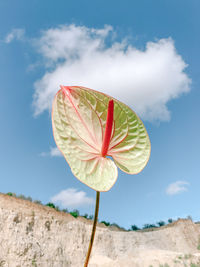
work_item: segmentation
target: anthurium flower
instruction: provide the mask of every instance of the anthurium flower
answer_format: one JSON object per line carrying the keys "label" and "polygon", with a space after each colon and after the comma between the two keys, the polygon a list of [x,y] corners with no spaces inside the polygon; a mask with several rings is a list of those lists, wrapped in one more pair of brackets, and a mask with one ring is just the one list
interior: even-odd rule
{"label": "anthurium flower", "polygon": [[72,173],[82,182],[97,191],[107,191],[115,184],[118,174],[117,166],[126,173],[133,174],[139,173],[143,169],[147,163],[150,155],[150,141],[144,125],[134,111],[121,102],[107,95],[94,90],[83,87],[73,86],[61,86],[61,88],[57,93],[53,101],[52,118],[53,131],[56,144],[62,153],[71,168]]}

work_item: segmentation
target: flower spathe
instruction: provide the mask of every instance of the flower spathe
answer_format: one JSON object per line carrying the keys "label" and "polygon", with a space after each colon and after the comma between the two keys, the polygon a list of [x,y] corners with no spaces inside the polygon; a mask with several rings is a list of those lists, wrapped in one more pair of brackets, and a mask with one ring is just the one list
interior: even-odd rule
{"label": "flower spathe", "polygon": [[108,191],[114,184],[118,175],[117,167],[130,174],[135,174],[141,171],[147,163],[150,155],[150,141],[144,125],[134,111],[121,102],[109,96],[94,90],[83,87],[75,86],[62,86],[54,98],[52,112],[52,121],[54,138],[57,145],[71,168],[72,173],[81,181],[90,187],[97,191]]}

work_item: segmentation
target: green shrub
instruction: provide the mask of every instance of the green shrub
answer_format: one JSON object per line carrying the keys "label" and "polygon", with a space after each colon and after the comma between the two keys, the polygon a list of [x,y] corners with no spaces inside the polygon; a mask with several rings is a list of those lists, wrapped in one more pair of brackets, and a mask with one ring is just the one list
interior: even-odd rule
{"label": "green shrub", "polygon": [[112,226],[119,228],[120,230],[121,228],[117,223],[113,223],[109,225]]}
{"label": "green shrub", "polygon": [[134,231],[140,230],[140,228],[136,225],[131,225],[131,230]]}
{"label": "green shrub", "polygon": [[66,208],[61,210],[63,211],[62,212],[68,213],[68,209]]}
{"label": "green shrub", "polygon": [[158,227],[154,224],[145,224],[143,227],[143,229],[155,228]]}
{"label": "green shrub", "polygon": [[28,201],[32,202],[32,198],[30,197],[26,197],[25,195],[21,194],[17,196],[19,198],[24,200],[28,200]]}
{"label": "green shrub", "polygon": [[60,208],[57,206],[55,206],[55,210],[58,211],[60,211]]}
{"label": "green shrub", "polygon": [[8,192],[7,195],[16,197],[16,194],[11,192]]}
{"label": "green shrub", "polygon": [[188,259],[192,257],[192,255],[190,254],[185,254],[184,257],[186,259]]}
{"label": "green shrub", "polygon": [[56,208],[54,204],[50,202],[45,205],[47,206],[55,209]]}
{"label": "green shrub", "polygon": [[25,199],[31,202],[32,202],[32,198],[30,197],[25,197]]}
{"label": "green shrub", "polygon": [[26,200],[26,197],[22,194],[21,194],[17,196],[18,198]]}
{"label": "green shrub", "polygon": [[100,222],[107,226],[110,226],[110,223],[105,221],[102,221]]}
{"label": "green shrub", "polygon": [[169,224],[173,222],[174,221],[170,218],[169,217],[168,222]]}
{"label": "green shrub", "polygon": [[164,221],[160,221],[156,223],[158,224],[157,225],[160,227],[165,225],[165,222]]}
{"label": "green shrub", "polygon": [[70,212],[71,215],[76,218],[79,216],[79,211],[78,213],[75,209],[75,211]]}
{"label": "green shrub", "polygon": [[188,214],[187,219],[193,221],[192,217],[189,215]]}
{"label": "green shrub", "polygon": [[80,215],[80,214],[79,210],[75,209],[73,211],[75,214],[76,212],[79,217]]}

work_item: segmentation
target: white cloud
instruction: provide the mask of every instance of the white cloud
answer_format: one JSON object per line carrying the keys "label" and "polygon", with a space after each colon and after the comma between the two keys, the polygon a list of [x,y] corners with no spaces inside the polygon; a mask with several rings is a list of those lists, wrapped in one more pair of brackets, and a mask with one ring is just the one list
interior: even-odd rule
{"label": "white cloud", "polygon": [[[170,120],[170,112],[167,106],[169,101],[181,95],[190,91],[190,79],[184,71],[187,66],[180,55],[176,51],[173,40],[170,38],[147,43],[145,50],[140,50],[128,43],[125,39],[120,42],[114,41],[115,33],[111,26],[106,26],[102,29],[96,29],[72,25],[62,26],[50,29],[42,32],[42,36],[35,43],[39,52],[45,60],[46,72],[40,80],[36,81],[34,86],[35,90],[33,103],[36,116],[44,111],[51,108],[52,100],[54,95],[59,88],[59,84],[68,85],[80,85],[101,91],[110,95],[122,101],[130,106],[145,120]],[[105,45],[108,39],[111,44],[110,46]]]}
{"label": "white cloud", "polygon": [[189,183],[185,181],[177,181],[173,183],[172,183],[167,187],[166,192],[167,195],[173,195],[183,192],[188,191],[188,189]]}
{"label": "white cloud", "polygon": [[63,156],[62,155],[60,151],[57,147],[51,147],[50,150],[50,155],[53,157]]}
{"label": "white cloud", "polygon": [[62,207],[67,208],[77,208],[77,207],[89,205],[94,203],[94,199],[87,196],[85,192],[83,191],[78,191],[78,190],[73,188],[69,188],[60,192],[56,195],[51,198],[51,201],[54,203],[60,204]]}
{"label": "white cloud", "polygon": [[62,156],[61,152],[60,151],[57,147],[51,147],[49,152],[44,152],[40,153],[40,156],[45,157],[45,156],[58,157]]}
{"label": "white cloud", "polygon": [[18,40],[22,40],[24,38],[25,30],[21,28],[15,28],[14,30],[13,28],[11,32],[6,35],[8,36],[6,36],[4,41],[6,42],[4,43],[9,43],[13,41],[14,39]]}

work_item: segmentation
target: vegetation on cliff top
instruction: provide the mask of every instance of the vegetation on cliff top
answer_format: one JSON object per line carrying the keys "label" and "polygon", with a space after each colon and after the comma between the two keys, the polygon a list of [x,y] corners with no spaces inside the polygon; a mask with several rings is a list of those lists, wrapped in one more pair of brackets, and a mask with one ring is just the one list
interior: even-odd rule
{"label": "vegetation on cliff top", "polygon": [[[72,216],[76,218],[78,217],[82,217],[89,220],[93,220],[94,217],[95,216],[86,214],[82,215],[80,213],[77,209],[70,211],[66,208],[65,209],[61,209],[53,203],[51,202],[46,203],[48,204],[44,204],[39,200],[33,200],[30,196],[26,197],[26,196],[22,194],[18,195],[14,193],[10,192],[8,192],[7,195],[19,198],[25,200],[41,205],[47,206],[54,209],[59,212],[63,212],[71,214]],[[167,222],[166,222],[162,220],[159,221],[154,224],[150,224],[148,223],[143,225],[143,227],[141,228],[134,224],[128,229],[123,229],[125,228],[121,227],[116,223],[112,223],[102,220],[104,221],[98,221],[108,227],[116,227],[122,230],[132,231],[145,230],[151,229],[154,228],[158,228],[168,224],[172,223],[173,221],[170,217]],[[191,216],[188,216],[187,219],[191,219],[192,220]]]}

